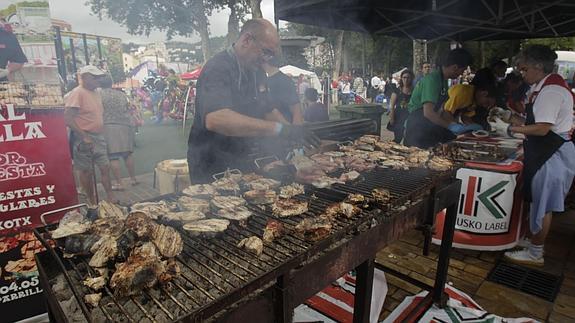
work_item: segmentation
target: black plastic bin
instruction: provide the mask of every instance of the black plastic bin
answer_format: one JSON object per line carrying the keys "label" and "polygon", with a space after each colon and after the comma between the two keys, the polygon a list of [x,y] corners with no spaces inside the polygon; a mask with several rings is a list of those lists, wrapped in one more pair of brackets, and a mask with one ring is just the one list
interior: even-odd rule
{"label": "black plastic bin", "polygon": [[340,105],[335,107],[339,112],[341,119],[370,119],[376,122],[377,128],[377,134],[381,134],[381,118],[384,111],[383,107],[378,104],[356,104],[352,105]]}

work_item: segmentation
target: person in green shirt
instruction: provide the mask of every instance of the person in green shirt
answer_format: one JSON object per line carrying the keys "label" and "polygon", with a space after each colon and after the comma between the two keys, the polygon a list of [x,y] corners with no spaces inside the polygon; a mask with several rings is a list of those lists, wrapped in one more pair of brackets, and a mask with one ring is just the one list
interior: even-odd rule
{"label": "person in green shirt", "polygon": [[455,139],[456,134],[464,130],[454,128],[462,128],[461,124],[454,123],[448,119],[442,116],[443,106],[448,97],[448,79],[454,79],[460,76],[463,72],[472,62],[472,57],[470,53],[461,47],[450,51],[443,61],[440,67],[429,74],[419,81],[415,87],[408,105],[409,115],[406,122],[406,127],[404,143],[408,146],[414,146],[425,149],[430,148],[440,143],[446,142]]}

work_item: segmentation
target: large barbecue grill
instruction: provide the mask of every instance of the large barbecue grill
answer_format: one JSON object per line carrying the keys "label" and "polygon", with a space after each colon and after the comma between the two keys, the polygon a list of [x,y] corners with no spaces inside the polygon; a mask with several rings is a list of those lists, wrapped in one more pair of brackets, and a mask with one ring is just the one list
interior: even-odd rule
{"label": "large barbecue grill", "polygon": [[[309,212],[301,216],[279,219],[255,206],[249,206],[255,212],[246,225],[232,224],[221,236],[211,239],[193,238],[183,230],[184,250],[177,258],[182,274],[169,285],[144,291],[141,295],[118,299],[106,288],[97,308],[88,308],[82,298],[91,291],[82,285],[82,280],[93,274],[86,261],[78,258],[64,258],[60,251],[48,247],[42,231],[36,231],[49,250],[37,255],[41,284],[47,296],[49,313],[54,320],[64,322],[69,321],[55,295],[63,293],[53,286],[56,280],[65,280],[67,292],[71,291],[87,321],[158,322],[219,320],[224,321],[273,321],[278,322],[291,321],[292,309],[348,271],[357,268],[356,320],[365,321],[369,315],[373,261],[376,252],[406,231],[418,226],[432,223],[435,211],[449,206],[456,207],[460,182],[451,180],[451,173],[438,173],[423,169],[400,171],[389,169],[377,169],[365,174],[353,184],[337,184],[327,189],[306,188],[306,195],[299,197],[310,202]],[[375,187],[388,189],[393,195],[388,205],[374,205],[351,219],[338,218],[334,221],[331,235],[313,244],[294,234],[288,234],[266,245],[260,258],[236,246],[240,240],[252,235],[261,235],[268,219],[278,220],[291,229],[304,217],[319,215],[330,204],[341,201],[350,193],[370,194]],[[438,268],[438,284],[443,285],[447,268],[446,258],[442,256],[444,269]],[[174,194],[161,199],[176,199]],[[438,301],[440,292],[435,294]]]}

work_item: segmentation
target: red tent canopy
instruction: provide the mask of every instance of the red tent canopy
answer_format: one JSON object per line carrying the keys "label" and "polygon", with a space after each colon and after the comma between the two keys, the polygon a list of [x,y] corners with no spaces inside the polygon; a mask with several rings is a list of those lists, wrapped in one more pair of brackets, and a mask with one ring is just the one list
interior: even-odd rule
{"label": "red tent canopy", "polygon": [[201,73],[202,69],[203,68],[199,68],[193,71],[184,73],[180,75],[180,78],[184,80],[194,80],[198,79]]}

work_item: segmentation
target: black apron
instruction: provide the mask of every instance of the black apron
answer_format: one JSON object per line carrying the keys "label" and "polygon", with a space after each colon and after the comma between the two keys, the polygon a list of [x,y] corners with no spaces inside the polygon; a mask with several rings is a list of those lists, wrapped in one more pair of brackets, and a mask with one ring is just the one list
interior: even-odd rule
{"label": "black apron", "polygon": [[[413,146],[425,149],[433,147],[440,143],[444,143],[455,139],[457,136],[447,129],[433,123],[424,116],[423,107],[410,113],[407,119],[406,126],[404,144],[407,146]],[[435,105],[435,111],[438,112],[443,108],[443,104],[447,101],[448,97],[447,89],[442,89],[438,102]]]}
{"label": "black apron", "polygon": [[[533,199],[532,192],[532,181],[536,173],[555,152],[567,141],[553,131],[549,131],[545,136],[527,136],[523,143],[524,151],[523,184],[523,188],[524,200],[531,203]],[[535,124],[535,121],[532,101],[526,105],[526,120],[525,125],[530,125]]]}

